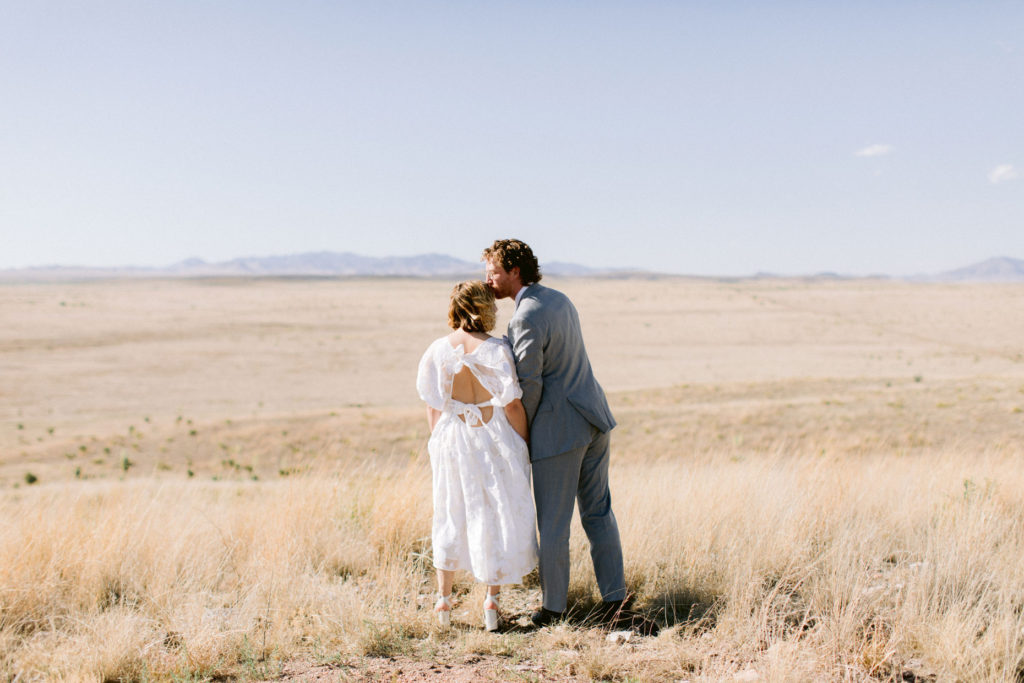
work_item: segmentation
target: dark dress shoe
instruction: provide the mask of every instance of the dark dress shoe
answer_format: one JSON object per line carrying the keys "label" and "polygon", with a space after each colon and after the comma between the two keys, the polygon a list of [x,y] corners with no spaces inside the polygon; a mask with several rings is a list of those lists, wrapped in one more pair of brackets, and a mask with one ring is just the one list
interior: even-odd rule
{"label": "dark dress shoe", "polygon": [[624,605],[624,601],[619,600],[617,601],[606,601],[601,603],[595,610],[595,615],[598,621],[603,623],[614,619],[623,612]]}
{"label": "dark dress shoe", "polygon": [[533,612],[530,617],[531,621],[537,628],[541,628],[563,620],[565,616],[565,612],[557,612],[541,607],[540,609]]}

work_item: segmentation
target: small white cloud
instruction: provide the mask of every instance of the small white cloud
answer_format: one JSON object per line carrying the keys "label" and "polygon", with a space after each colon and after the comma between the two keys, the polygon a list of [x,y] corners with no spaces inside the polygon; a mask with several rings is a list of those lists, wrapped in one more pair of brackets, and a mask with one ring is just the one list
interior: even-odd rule
{"label": "small white cloud", "polygon": [[1012,180],[1018,178],[1018,173],[1011,164],[1001,164],[992,169],[988,174],[988,179],[991,183],[996,184]]}
{"label": "small white cloud", "polygon": [[887,155],[893,151],[893,149],[890,145],[882,144],[873,144],[855,152],[855,155],[859,157],[874,157]]}

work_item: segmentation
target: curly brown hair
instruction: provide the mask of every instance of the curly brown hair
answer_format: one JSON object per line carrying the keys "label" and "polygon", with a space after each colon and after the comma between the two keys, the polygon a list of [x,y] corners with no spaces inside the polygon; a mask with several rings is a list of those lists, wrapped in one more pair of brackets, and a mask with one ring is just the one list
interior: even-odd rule
{"label": "curly brown hair", "polygon": [[474,280],[458,283],[452,290],[448,315],[449,326],[453,329],[460,329],[470,332],[490,332],[494,327],[496,322],[494,293],[481,281]]}
{"label": "curly brown hair", "polygon": [[513,268],[519,268],[520,279],[523,287],[540,281],[542,276],[538,262],[531,249],[527,244],[517,239],[495,240],[492,245],[484,250],[481,260],[488,261],[493,260],[500,264],[505,271],[509,271]]}

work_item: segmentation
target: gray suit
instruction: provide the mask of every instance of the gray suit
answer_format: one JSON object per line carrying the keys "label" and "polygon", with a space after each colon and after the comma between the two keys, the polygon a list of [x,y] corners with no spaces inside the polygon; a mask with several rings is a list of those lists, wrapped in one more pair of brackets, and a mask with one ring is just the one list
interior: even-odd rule
{"label": "gray suit", "polygon": [[534,283],[526,289],[508,326],[508,338],[512,345],[530,429],[530,450],[540,543],[540,574],[545,608],[558,612],[566,610],[569,575],[569,533],[574,502],[578,502],[581,522],[591,546],[591,557],[602,598],[607,601],[624,599],[625,589],[621,545],[608,487],[609,431],[616,425],[603,391],[594,376],[583,342],[578,313],[569,299],[562,293]]}

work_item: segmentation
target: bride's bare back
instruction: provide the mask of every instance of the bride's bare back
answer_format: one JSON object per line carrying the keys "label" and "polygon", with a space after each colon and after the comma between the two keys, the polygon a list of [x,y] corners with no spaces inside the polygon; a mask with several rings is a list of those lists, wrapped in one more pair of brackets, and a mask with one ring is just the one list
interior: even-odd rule
{"label": "bride's bare back", "polygon": [[[462,403],[473,404],[479,404],[490,400],[492,396],[467,367],[463,367],[458,373],[454,375],[452,383],[451,398]],[[454,348],[461,344],[466,354],[473,353],[478,347],[488,339],[489,335],[481,333],[470,333],[458,329],[447,337],[449,342]],[[483,424],[489,422],[493,414],[493,406],[480,406]],[[464,417],[460,415],[460,419],[466,421]]]}

